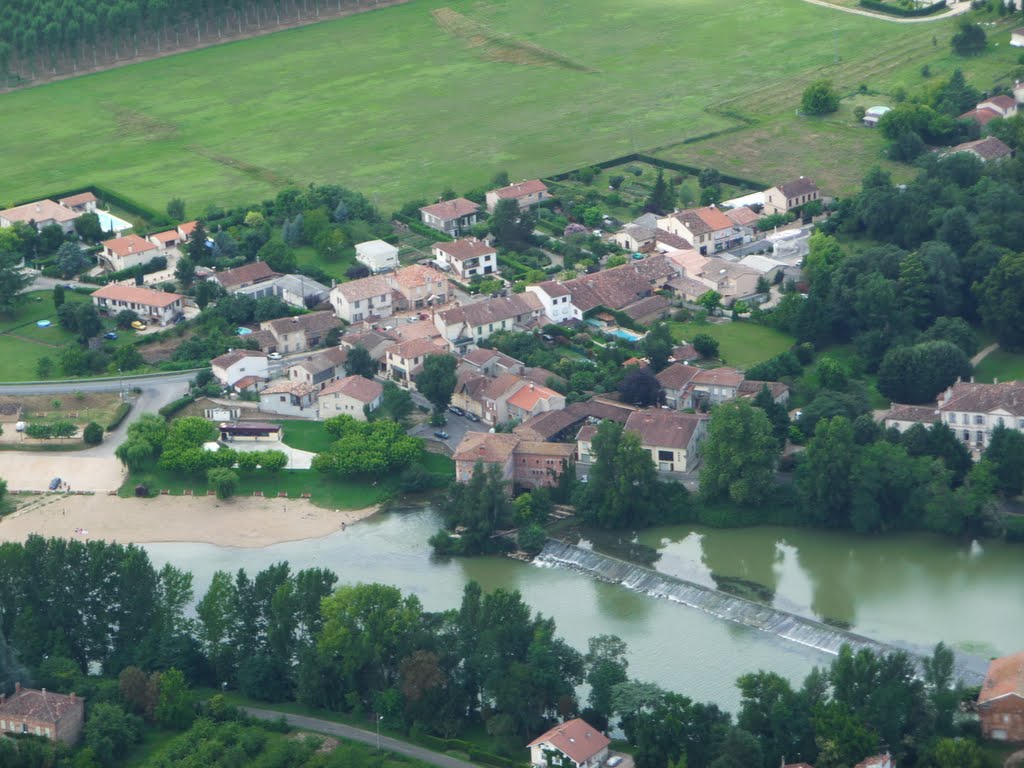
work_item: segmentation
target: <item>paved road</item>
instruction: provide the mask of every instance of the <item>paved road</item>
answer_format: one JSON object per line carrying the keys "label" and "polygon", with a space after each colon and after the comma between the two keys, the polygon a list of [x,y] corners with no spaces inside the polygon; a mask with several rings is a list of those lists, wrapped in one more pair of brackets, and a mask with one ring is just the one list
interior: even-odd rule
{"label": "paved road", "polygon": [[972,366],[977,366],[990,354],[996,351],[999,347],[999,343],[993,343],[979,352],[971,358],[970,362]]}
{"label": "paved road", "polygon": [[[378,737],[375,732],[320,719],[285,714],[284,718],[292,726],[374,746],[378,745]],[[382,749],[416,759],[443,768],[475,768],[475,764],[461,760],[402,741],[385,736],[379,736],[379,744]],[[277,720],[283,713],[268,710],[243,707],[241,709],[253,717],[266,720]]]}
{"label": "paved road", "polygon": [[970,10],[970,2],[959,2],[952,5],[950,10],[939,14],[922,17],[908,18],[898,17],[883,13],[873,12],[851,7],[839,5],[825,0],[805,0],[805,2],[845,12],[898,23],[921,23],[941,20],[962,14]]}

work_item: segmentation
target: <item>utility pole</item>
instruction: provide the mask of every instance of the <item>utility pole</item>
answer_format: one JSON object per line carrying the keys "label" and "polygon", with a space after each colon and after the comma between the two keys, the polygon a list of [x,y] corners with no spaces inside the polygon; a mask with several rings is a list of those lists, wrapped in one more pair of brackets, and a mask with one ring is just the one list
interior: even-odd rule
{"label": "utility pole", "polygon": [[839,64],[839,31],[837,27],[834,31],[834,64],[837,65]]}

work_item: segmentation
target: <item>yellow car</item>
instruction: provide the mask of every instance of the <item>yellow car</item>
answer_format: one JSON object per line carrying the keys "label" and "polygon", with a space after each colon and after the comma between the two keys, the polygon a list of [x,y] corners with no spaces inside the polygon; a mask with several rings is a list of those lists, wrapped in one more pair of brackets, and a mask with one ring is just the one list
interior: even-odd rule
{"label": "yellow car", "polygon": [[146,324],[138,320],[131,322],[131,327],[136,330],[141,331],[147,328]]}

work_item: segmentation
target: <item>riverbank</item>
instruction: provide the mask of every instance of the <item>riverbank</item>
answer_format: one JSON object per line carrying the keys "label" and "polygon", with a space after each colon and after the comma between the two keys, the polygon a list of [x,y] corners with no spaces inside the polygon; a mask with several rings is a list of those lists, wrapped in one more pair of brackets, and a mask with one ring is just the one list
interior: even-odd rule
{"label": "riverbank", "polygon": [[109,495],[75,496],[48,495],[34,499],[0,520],[0,542],[23,541],[31,534],[53,537],[96,539],[138,544],[171,543],[203,543],[223,547],[256,548],[326,536],[377,513],[380,504],[346,511],[323,509],[304,499],[279,499],[244,497],[222,500],[207,496],[185,498],[166,496],[149,499],[123,498]]}

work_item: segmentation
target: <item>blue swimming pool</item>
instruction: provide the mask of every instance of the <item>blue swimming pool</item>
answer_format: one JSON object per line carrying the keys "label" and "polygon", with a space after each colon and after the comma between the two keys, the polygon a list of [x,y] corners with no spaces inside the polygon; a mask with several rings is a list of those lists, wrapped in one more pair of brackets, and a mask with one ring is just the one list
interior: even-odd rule
{"label": "blue swimming pool", "polygon": [[117,233],[132,228],[132,223],[124,220],[106,211],[96,209],[96,213],[99,219],[99,223],[104,231],[111,231]]}
{"label": "blue swimming pool", "polygon": [[621,328],[616,328],[606,331],[608,334],[627,341],[634,343],[643,338],[643,334]]}

